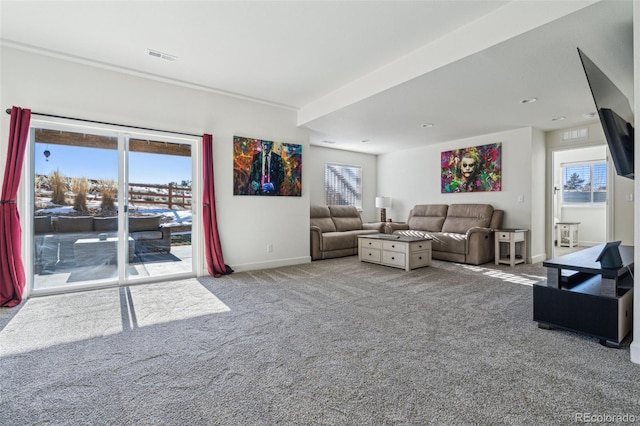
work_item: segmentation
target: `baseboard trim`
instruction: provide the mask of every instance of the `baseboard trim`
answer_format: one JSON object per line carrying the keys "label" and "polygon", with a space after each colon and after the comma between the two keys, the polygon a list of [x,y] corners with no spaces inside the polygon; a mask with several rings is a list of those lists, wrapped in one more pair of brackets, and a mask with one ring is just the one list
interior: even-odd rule
{"label": "baseboard trim", "polygon": [[630,358],[631,362],[638,364],[640,364],[640,342],[635,340],[631,343],[630,348]]}
{"label": "baseboard trim", "polygon": [[304,257],[293,258],[279,259],[271,261],[260,262],[241,264],[236,264],[230,265],[232,269],[236,272],[243,272],[256,270],[269,269],[280,267],[297,265],[309,263],[311,262],[311,256],[302,256]]}
{"label": "baseboard trim", "polygon": [[548,259],[546,253],[542,253],[535,256],[532,256],[530,262],[533,264],[541,262]]}

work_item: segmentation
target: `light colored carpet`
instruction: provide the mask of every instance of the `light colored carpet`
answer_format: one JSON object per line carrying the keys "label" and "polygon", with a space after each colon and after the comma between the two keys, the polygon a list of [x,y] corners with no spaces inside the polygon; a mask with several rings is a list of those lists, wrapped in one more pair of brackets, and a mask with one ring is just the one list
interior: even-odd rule
{"label": "light colored carpet", "polygon": [[235,274],[218,279],[206,278],[31,299],[16,309],[0,309],[0,424],[183,425],[370,424],[571,424],[579,413],[640,416],[640,366],[630,363],[628,339],[620,350],[603,347],[594,339],[570,332],[542,330],[532,320],[532,283],[544,278],[545,270],[539,265],[474,267],[435,261],[431,267],[409,271],[358,262],[356,256],[291,267]]}

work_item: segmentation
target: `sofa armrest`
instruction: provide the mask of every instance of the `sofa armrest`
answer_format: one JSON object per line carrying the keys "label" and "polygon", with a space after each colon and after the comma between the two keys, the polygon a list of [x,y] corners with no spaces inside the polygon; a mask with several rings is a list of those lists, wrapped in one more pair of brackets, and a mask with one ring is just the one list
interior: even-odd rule
{"label": "sofa armrest", "polygon": [[381,233],[385,233],[385,227],[386,223],[384,222],[371,222],[369,223],[363,223],[362,228],[362,229],[367,230],[375,230]]}
{"label": "sofa armrest", "polygon": [[469,229],[468,229],[466,233],[466,237],[469,238],[472,234],[479,233],[483,233],[487,234],[495,232],[494,231],[494,230],[490,228],[478,227],[473,227]]}
{"label": "sofa armrest", "polygon": [[310,254],[312,260],[322,259],[322,250],[323,243],[322,232],[318,226],[310,226]]}
{"label": "sofa armrest", "polygon": [[386,223],[385,232],[391,234],[398,230],[408,230],[410,229],[408,224],[404,223],[388,222],[390,223]]}
{"label": "sofa armrest", "polygon": [[467,263],[479,265],[494,260],[495,255],[494,244],[495,239],[493,229],[481,227],[473,227],[466,232],[467,256],[466,261]]}

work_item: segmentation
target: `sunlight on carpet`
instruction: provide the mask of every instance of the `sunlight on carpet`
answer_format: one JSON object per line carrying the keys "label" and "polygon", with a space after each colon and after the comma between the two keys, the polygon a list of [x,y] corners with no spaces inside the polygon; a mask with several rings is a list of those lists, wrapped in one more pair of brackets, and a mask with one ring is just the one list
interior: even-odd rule
{"label": "sunlight on carpet", "polygon": [[494,269],[485,268],[480,266],[468,265],[459,264],[460,266],[468,270],[481,273],[484,275],[508,282],[531,286],[536,283],[545,280],[546,276],[539,276],[527,274],[520,274],[513,272],[506,272]]}
{"label": "sunlight on carpet", "polygon": [[0,333],[0,357],[42,349],[53,346],[126,332],[139,328],[230,311],[231,309],[194,279],[178,281],[148,284],[28,299],[20,310]]}
{"label": "sunlight on carpet", "polygon": [[17,313],[0,333],[0,356],[22,353],[49,347],[54,345],[75,342],[100,336],[111,335],[123,331],[120,310],[120,302],[117,288],[96,291],[95,292],[71,294],[28,299]]}
{"label": "sunlight on carpet", "polygon": [[231,309],[194,279],[184,281],[159,283],[151,285],[129,287],[131,297],[129,305],[129,311],[133,306],[134,312],[130,317],[133,328],[142,327],[183,320],[196,317],[230,311]]}

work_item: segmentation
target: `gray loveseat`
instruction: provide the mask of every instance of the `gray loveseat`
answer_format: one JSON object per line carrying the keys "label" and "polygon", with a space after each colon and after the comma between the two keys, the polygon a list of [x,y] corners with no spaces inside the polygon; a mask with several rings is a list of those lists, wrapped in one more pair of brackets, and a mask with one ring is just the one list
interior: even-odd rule
{"label": "gray loveseat", "polygon": [[358,235],[384,233],[386,225],[382,222],[370,223],[363,223],[360,214],[354,206],[342,206],[332,205],[328,206],[310,205],[310,250],[312,260],[326,259],[331,258],[354,255],[358,253]]}
{"label": "gray loveseat", "polygon": [[387,233],[422,236],[426,235],[432,237],[432,257],[436,259],[477,265],[493,261],[495,252],[494,240],[494,231],[502,226],[504,211],[495,209],[490,204],[425,204],[415,206],[410,212],[406,224],[396,223],[387,223],[386,228]]}

